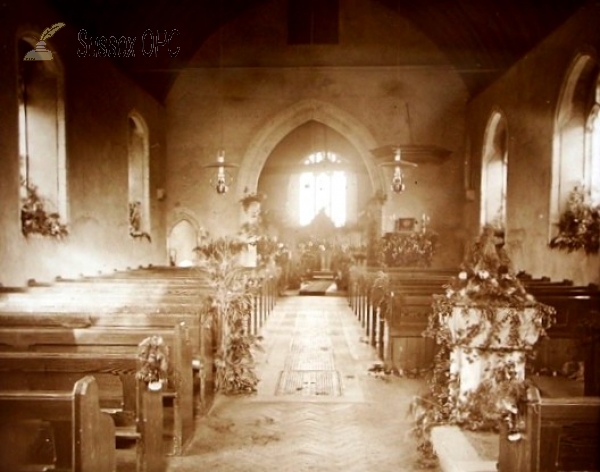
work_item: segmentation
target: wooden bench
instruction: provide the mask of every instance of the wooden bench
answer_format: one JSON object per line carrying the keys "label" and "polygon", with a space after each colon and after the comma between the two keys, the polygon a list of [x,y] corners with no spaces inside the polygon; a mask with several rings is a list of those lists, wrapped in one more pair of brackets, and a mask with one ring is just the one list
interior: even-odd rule
{"label": "wooden bench", "polygon": [[[93,375],[98,383],[101,408],[112,416],[116,427],[115,438],[136,441],[137,471],[142,472],[147,467],[157,471],[156,461],[162,462],[163,450],[163,411],[162,394],[158,397],[160,401],[149,404],[140,400],[142,394],[147,390],[145,384],[134,377],[137,367],[137,358],[128,353],[100,353],[12,352],[0,352],[0,389],[40,390],[63,389],[83,375]],[[118,388],[104,376],[117,376],[122,383]],[[152,450],[148,449],[147,444],[155,445]],[[144,425],[155,425],[151,429]]]}
{"label": "wooden bench", "polygon": [[[391,313],[383,331],[377,328],[379,315],[372,304],[369,284],[372,282],[373,272],[360,272],[351,280],[349,302],[366,332],[371,344],[382,353],[380,357],[389,361],[396,367],[404,368],[398,364],[400,351],[405,359],[423,359],[422,353],[427,352],[427,359],[431,354],[431,349],[424,349],[423,343],[415,334],[421,327],[425,329],[427,321],[424,314],[427,310],[427,302],[414,302],[419,297],[428,297],[431,303],[431,294],[440,294],[444,292],[444,284],[448,282],[449,274],[423,270],[417,270],[409,274],[407,270],[385,269],[389,279],[389,289],[393,296]],[[557,324],[549,330],[549,337],[542,340],[536,349],[537,355],[533,365],[536,370],[542,369],[559,370],[566,361],[571,360],[578,345],[585,334],[577,324],[583,316],[595,310],[600,312],[600,306],[597,285],[574,286],[571,281],[566,280],[554,282],[547,278],[535,279],[522,279],[528,292],[533,294],[540,302],[553,306],[557,309]],[[586,366],[586,382],[588,394],[600,394],[600,374],[593,375],[598,369],[600,355],[598,346],[591,345],[586,348],[585,358]],[[400,322],[398,317],[404,310],[405,315]],[[383,340],[384,349],[378,348]],[[410,345],[417,350],[413,354]],[[423,315],[417,320],[419,312]]]}
{"label": "wooden bench", "polygon": [[[2,445],[0,449],[0,470],[11,472],[60,469],[76,472],[114,472],[116,467],[115,444],[115,427],[111,417],[101,411],[97,384],[93,376],[86,376],[76,382],[71,390],[66,391],[54,390],[50,391],[0,390],[0,416],[2,420],[0,426]],[[32,420],[37,420],[51,423],[56,429],[54,436],[56,444],[53,452],[57,461],[50,464],[33,464],[28,461],[37,459],[29,456],[27,449],[31,439],[20,434],[27,430],[22,426]]]}
{"label": "wooden bench", "polygon": [[513,442],[509,441],[505,424],[500,433],[499,455],[498,472],[541,472],[600,471],[600,397],[578,397],[542,398],[538,389],[530,388],[520,421],[524,428],[521,440]]}
{"label": "wooden bench", "polygon": [[430,368],[433,364],[436,348],[435,341],[431,338],[424,337],[423,333],[427,328],[429,316],[432,310],[433,294],[401,295],[394,293],[389,300],[391,307],[386,311],[387,315],[385,322],[386,330],[384,335],[385,353],[385,361],[390,367],[399,371],[414,370],[425,370]]}
{"label": "wooden bench", "polygon": [[[193,379],[191,346],[186,326],[179,324],[172,328],[159,330],[143,328],[76,328],[22,327],[0,327],[0,361],[0,385],[45,387],[49,385],[62,385],[82,373],[96,375],[101,383],[101,392],[105,405],[112,406],[114,412],[119,412],[119,417],[135,420],[139,425],[148,413],[139,410],[137,398],[138,383],[134,377],[138,367],[138,344],[150,335],[161,335],[170,349],[170,361],[172,369],[169,379],[168,387],[163,390],[163,396],[173,403],[172,447],[169,453],[180,455],[193,436],[194,420]],[[118,432],[124,437],[132,436],[130,424]],[[162,425],[158,433],[162,437],[163,429]],[[118,382],[114,382],[115,377],[119,378]]]}

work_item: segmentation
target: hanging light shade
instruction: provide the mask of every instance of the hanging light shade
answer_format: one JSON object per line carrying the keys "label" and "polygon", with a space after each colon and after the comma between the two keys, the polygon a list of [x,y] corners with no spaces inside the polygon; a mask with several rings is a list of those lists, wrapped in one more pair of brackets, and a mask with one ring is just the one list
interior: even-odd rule
{"label": "hanging light shade", "polygon": [[394,170],[391,185],[391,190],[395,193],[402,193],[405,189],[405,185],[403,181],[404,177],[401,167],[404,166],[410,166],[415,167],[419,166],[416,163],[404,160],[402,160],[402,150],[400,147],[396,147],[393,151],[393,160],[384,160],[378,164],[382,167],[393,167]]}
{"label": "hanging light shade", "polygon": [[[417,145],[405,144],[407,145],[387,145],[371,150],[378,164],[383,168],[392,167],[394,170],[391,184],[391,188],[394,193],[400,193],[405,190],[403,169],[401,168],[406,166],[417,167],[421,163],[439,163],[446,159],[451,153],[451,151],[437,146]],[[407,155],[410,161],[404,159]]]}
{"label": "hanging light shade", "polygon": [[216,161],[205,165],[202,167],[216,169],[216,172],[211,175],[210,184],[216,191],[220,195],[227,193],[228,190],[233,181],[233,176],[227,169],[239,168],[239,164],[229,163],[225,161],[225,155],[223,150],[220,150],[217,157]]}

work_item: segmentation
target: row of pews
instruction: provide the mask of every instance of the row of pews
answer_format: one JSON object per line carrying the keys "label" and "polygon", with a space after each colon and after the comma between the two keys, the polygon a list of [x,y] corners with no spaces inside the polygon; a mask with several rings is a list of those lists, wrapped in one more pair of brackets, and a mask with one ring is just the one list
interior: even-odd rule
{"label": "row of pews", "polygon": [[[505,433],[501,435],[498,470],[505,472],[600,470],[600,342],[598,328],[600,324],[600,291],[596,285],[578,286],[567,280],[557,281],[518,274],[525,287],[538,301],[557,308],[557,323],[548,330],[548,336],[537,345],[530,367],[535,372],[560,373],[567,363],[584,364],[583,388],[574,390],[532,389],[522,421],[526,428],[523,441],[509,442]],[[386,370],[404,373],[411,371],[422,373],[432,368],[436,348],[434,340],[421,336],[427,325],[434,294],[444,294],[444,285],[460,270],[386,269],[387,282],[385,295],[378,284],[378,268],[353,272],[349,286],[349,303],[364,329],[368,341],[376,350]],[[591,325],[581,324],[583,319],[592,321]]]}
{"label": "row of pews", "polygon": [[[27,288],[0,288],[0,408],[6,437],[11,438],[9,419],[23,430],[33,421],[51,425],[54,447],[37,469],[35,463],[39,458],[27,451],[32,447],[25,437],[20,439],[11,451],[0,455],[0,470],[42,470],[115,471],[116,445],[134,443],[137,471],[151,472],[164,470],[165,455],[181,455],[193,436],[195,418],[209,407],[214,394],[214,346],[212,329],[206,317],[212,287],[206,274],[197,268],[148,267],[105,275],[58,280],[50,285],[31,282]],[[158,391],[151,392],[135,374],[140,369],[139,344],[151,336],[161,336],[169,349],[170,369],[166,384]],[[247,332],[257,334],[274,306],[278,284],[273,276],[263,276],[252,287],[252,306],[247,318]],[[100,418],[88,433],[94,439],[78,440],[82,417]],[[70,400],[73,406],[70,410],[65,406]],[[70,420],[66,411],[74,412]]]}

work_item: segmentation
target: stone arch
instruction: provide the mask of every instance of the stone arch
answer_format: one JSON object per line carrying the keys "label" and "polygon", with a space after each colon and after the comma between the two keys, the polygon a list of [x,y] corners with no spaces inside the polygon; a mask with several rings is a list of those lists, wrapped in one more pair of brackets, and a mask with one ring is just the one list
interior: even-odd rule
{"label": "stone arch", "polygon": [[183,260],[188,260],[192,262],[196,259],[193,250],[198,244],[200,235],[202,231],[197,219],[191,210],[179,208],[173,215],[168,231],[167,242],[167,252],[170,263],[173,258],[176,265]]}
{"label": "stone arch", "polygon": [[299,126],[311,120],[319,122],[330,127],[346,138],[357,150],[367,169],[374,192],[384,189],[383,178],[369,151],[377,147],[376,141],[366,126],[347,112],[331,104],[313,99],[306,99],[295,104],[274,116],[263,125],[249,145],[241,163],[237,180],[237,191],[241,198],[246,188],[250,192],[256,191],[260,174],[270,154],[280,141],[290,132]]}

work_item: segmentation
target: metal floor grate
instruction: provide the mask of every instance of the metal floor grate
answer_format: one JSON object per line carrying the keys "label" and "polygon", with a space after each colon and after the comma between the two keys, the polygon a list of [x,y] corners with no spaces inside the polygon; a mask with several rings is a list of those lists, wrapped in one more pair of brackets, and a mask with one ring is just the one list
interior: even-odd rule
{"label": "metal floor grate", "polygon": [[338,371],[282,371],[279,380],[275,395],[318,396],[342,396],[340,377]]}

